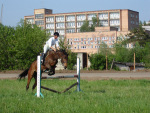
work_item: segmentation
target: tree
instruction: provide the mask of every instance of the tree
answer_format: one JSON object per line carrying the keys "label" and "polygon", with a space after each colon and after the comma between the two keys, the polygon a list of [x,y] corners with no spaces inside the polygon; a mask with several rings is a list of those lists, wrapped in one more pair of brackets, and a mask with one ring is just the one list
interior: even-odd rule
{"label": "tree", "polygon": [[80,29],[80,32],[90,32],[95,31],[95,27],[96,27],[100,26],[99,19],[98,19],[95,17],[93,17],[92,19],[92,23],[93,24],[89,25],[89,21],[85,20],[87,21],[84,21],[84,22]]}
{"label": "tree", "polygon": [[67,50],[67,52],[70,48],[70,45],[69,47],[66,37],[64,38],[60,37],[59,39],[59,43],[60,49]]}
{"label": "tree", "polygon": [[1,54],[0,60],[1,60],[0,64],[0,68],[1,70],[10,69],[24,69],[29,67],[32,62],[36,59],[38,54],[43,51],[43,46],[45,41],[47,40],[48,36],[45,31],[35,25],[28,24],[22,20],[15,28],[6,26],[0,25],[0,56]]}
{"label": "tree", "polygon": [[100,43],[99,47],[100,45],[99,52],[99,53],[105,56],[107,52],[107,55],[113,54],[111,52],[111,50],[106,43],[103,42],[101,43]]}
{"label": "tree", "polygon": [[84,21],[84,22],[80,29],[80,32],[90,32],[91,30],[90,31],[89,21]]}
{"label": "tree", "polygon": [[141,27],[143,26],[139,26],[139,27],[132,30],[131,30],[129,34],[126,35],[130,38],[126,40],[122,43],[126,44],[129,43],[133,43],[134,44],[138,41],[141,46],[143,46],[147,43],[145,42],[150,42],[150,35]]}
{"label": "tree", "polygon": [[143,25],[142,21],[140,21],[139,24],[141,27]]}
{"label": "tree", "polygon": [[66,36],[65,38],[61,38],[59,39],[59,43],[60,49],[63,49],[67,51],[68,55],[68,61],[67,65],[68,63],[67,69],[72,70],[73,70],[73,66],[76,64],[77,54],[72,52],[71,53],[70,46],[68,44],[67,39],[66,41]]}
{"label": "tree", "polygon": [[144,27],[145,26],[147,25],[145,20],[143,23]]}

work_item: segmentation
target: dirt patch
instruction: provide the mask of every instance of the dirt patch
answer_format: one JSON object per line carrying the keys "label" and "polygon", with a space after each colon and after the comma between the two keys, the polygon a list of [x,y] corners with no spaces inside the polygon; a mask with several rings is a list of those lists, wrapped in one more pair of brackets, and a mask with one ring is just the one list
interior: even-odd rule
{"label": "dirt patch", "polygon": [[[102,70],[82,70],[79,72],[84,73],[133,73],[133,71],[122,71],[108,70],[107,71],[105,70],[100,71]],[[19,74],[23,72],[25,70],[2,70],[1,72],[0,70],[0,74]],[[76,70],[56,70],[56,73],[76,73]],[[135,72],[150,72],[150,69],[146,69],[144,70],[138,70]]]}

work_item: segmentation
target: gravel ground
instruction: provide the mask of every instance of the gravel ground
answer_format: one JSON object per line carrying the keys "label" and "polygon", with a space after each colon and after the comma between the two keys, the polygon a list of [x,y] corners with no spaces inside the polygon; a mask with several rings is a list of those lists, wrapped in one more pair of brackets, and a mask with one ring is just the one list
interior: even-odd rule
{"label": "gravel ground", "polygon": [[[121,79],[150,79],[150,74],[149,70],[148,72],[130,72],[114,71],[90,71],[84,72],[84,71],[82,72],[81,70],[81,79],[91,80],[95,80],[110,79],[118,79],[116,80]],[[0,79],[16,79],[21,71],[18,71],[14,72],[4,72],[6,73],[2,72],[0,74]],[[70,75],[74,75],[77,73],[74,71],[72,72],[59,72],[58,74],[58,72],[54,75],[52,76],[57,76]],[[46,76],[47,76],[47,73],[44,73],[41,75]]]}

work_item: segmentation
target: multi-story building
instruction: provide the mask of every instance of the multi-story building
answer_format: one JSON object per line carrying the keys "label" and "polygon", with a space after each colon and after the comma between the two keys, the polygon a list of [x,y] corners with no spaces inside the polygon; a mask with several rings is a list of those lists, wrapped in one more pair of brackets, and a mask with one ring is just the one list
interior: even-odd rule
{"label": "multi-story building", "polygon": [[[119,36],[122,39],[127,39],[126,34],[132,29],[138,27],[139,23],[139,14],[138,12],[126,9],[105,10],[95,11],[77,12],[69,13],[65,13],[53,14],[51,9],[35,9],[34,11],[34,15],[30,16],[25,16],[24,19],[28,22],[32,24],[36,24],[37,25],[43,29],[46,29],[47,33],[50,33],[52,36],[54,32],[59,32],[62,38],[63,37],[65,36],[70,46],[72,51],[75,52],[79,53],[78,55],[81,59],[81,67],[86,67],[89,65],[87,57],[87,53],[90,54],[98,52],[101,43],[104,43],[108,45],[108,47],[112,48],[114,43],[116,43]],[[95,32],[86,32],[80,33],[80,27],[83,25],[84,21],[88,20],[90,25],[91,23],[92,25],[92,18],[95,17],[99,20],[100,26],[95,28]],[[127,45],[127,47],[132,47],[131,43],[130,45]]]}
{"label": "multi-story building", "polygon": [[114,27],[118,28],[118,31],[128,31],[138,26],[139,24],[139,14],[138,12],[126,9],[105,10],[95,11],[77,12],[69,13],[65,13],[53,14],[51,9],[35,9],[34,11],[34,15],[30,16],[26,16],[23,18],[32,24],[35,24],[39,26],[43,29],[47,29],[47,33],[51,33],[53,35],[54,32],[56,31],[60,33],[60,35],[64,36],[67,33],[76,33],[80,32],[80,28],[83,24],[85,20],[88,20],[90,25],[91,23],[92,25],[92,18],[95,17],[99,19],[101,28],[102,27]]}
{"label": "multi-story building", "polygon": [[[117,28],[111,27],[96,27],[95,30],[95,32],[89,32],[73,33],[67,33],[66,35],[68,43],[70,46],[72,51],[77,53],[79,52],[83,53],[82,52],[90,54],[97,53],[99,51],[100,47],[103,47],[105,43],[109,48],[113,48],[114,45],[117,41],[120,42],[123,40],[129,38],[125,35],[130,32],[128,31],[117,31]],[[131,44],[127,44],[126,47],[128,48],[132,48],[133,45]]]}

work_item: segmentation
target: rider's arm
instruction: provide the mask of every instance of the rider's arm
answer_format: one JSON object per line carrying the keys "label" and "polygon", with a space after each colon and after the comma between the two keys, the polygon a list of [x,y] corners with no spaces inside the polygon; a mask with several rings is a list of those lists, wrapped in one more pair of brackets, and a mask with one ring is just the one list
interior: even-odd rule
{"label": "rider's arm", "polygon": [[56,49],[52,47],[49,47],[53,50],[56,51]]}
{"label": "rider's arm", "polygon": [[57,39],[56,43],[56,47],[59,51],[59,41]]}

